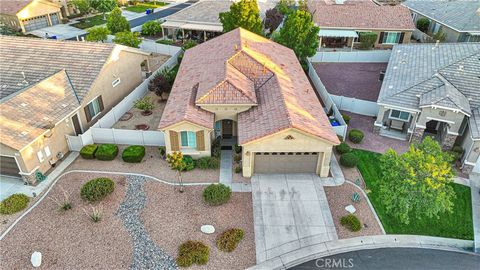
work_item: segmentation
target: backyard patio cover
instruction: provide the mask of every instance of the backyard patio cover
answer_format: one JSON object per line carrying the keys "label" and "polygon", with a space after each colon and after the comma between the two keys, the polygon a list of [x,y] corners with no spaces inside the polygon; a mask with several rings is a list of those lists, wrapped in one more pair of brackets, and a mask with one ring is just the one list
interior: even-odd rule
{"label": "backyard patio cover", "polygon": [[162,27],[167,28],[176,28],[188,30],[208,31],[217,32],[222,32],[224,28],[220,25],[204,24],[195,23],[191,22],[192,23],[179,22],[171,21],[167,21],[162,24]]}
{"label": "backyard patio cover", "polygon": [[325,29],[320,29],[318,36],[323,37],[347,37],[358,38],[358,34],[353,30],[343,30]]}

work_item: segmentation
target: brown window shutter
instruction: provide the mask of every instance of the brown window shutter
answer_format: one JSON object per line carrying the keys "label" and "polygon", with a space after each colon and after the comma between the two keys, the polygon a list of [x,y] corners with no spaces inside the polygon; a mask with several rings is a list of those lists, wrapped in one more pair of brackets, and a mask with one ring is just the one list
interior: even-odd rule
{"label": "brown window shutter", "polygon": [[380,34],[378,44],[383,44],[383,40],[385,32],[380,32]]}
{"label": "brown window shutter", "polygon": [[174,131],[169,131],[170,140],[171,148],[172,151],[179,151],[180,149],[179,144],[178,133]]}
{"label": "brown window shutter", "polygon": [[92,117],[88,108],[88,106],[85,106],[84,109],[86,117],[87,122],[90,122],[92,118]]}
{"label": "brown window shutter", "polygon": [[205,148],[204,131],[200,131],[196,132],[196,138],[197,150],[202,151],[206,150],[205,149]]}
{"label": "brown window shutter", "polygon": [[399,40],[399,44],[402,44],[404,42],[405,32],[401,32],[401,34]]}
{"label": "brown window shutter", "polygon": [[100,111],[103,111],[104,109],[103,99],[101,95],[98,97],[99,108],[100,106]]}

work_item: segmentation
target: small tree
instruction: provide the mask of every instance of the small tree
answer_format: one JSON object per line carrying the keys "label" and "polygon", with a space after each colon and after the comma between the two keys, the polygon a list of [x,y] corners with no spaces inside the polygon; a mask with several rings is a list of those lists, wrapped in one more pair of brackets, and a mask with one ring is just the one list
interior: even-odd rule
{"label": "small tree", "polygon": [[139,99],[134,102],[134,107],[138,109],[142,110],[142,112],[146,114],[151,112],[154,108],[154,105],[149,96],[145,96],[145,97]]}
{"label": "small tree", "polygon": [[423,32],[426,33],[428,30],[430,23],[429,19],[425,18],[419,18],[416,23],[417,29],[418,29]]}
{"label": "small tree", "polygon": [[431,43],[440,42],[444,42],[446,40],[447,36],[444,32],[440,30],[441,31],[439,31],[431,36],[431,38],[429,38],[425,41]]}
{"label": "small tree", "polygon": [[363,49],[372,49],[377,39],[377,34],[373,32],[361,32],[359,33],[360,41],[360,48]]}
{"label": "small tree", "polygon": [[112,11],[116,6],[117,8],[117,1],[115,0],[89,0],[90,4],[91,7],[96,10],[103,13],[103,18],[105,21],[106,17],[106,13]]}
{"label": "small tree", "polygon": [[278,9],[279,8],[273,8],[266,11],[266,13],[264,23],[265,28],[269,30],[269,33],[273,33],[278,27],[281,23],[283,19],[284,16],[283,15]]}
{"label": "small tree", "polygon": [[171,90],[172,86],[168,80],[164,75],[163,73],[155,76],[149,83],[148,87],[149,91],[153,91],[156,95],[160,97],[161,101],[163,101],[163,93],[169,93]]}
{"label": "small tree", "polygon": [[73,0],[72,2],[73,4],[78,10],[81,14],[87,14],[90,12],[91,8],[90,1],[88,0]]}
{"label": "small tree", "polygon": [[156,21],[149,21],[142,25],[141,33],[144,35],[151,36],[157,35],[156,34],[160,32],[161,32],[162,28],[160,23]]}
{"label": "small tree", "polygon": [[96,42],[103,42],[107,39],[110,32],[106,27],[97,27],[93,28],[87,29],[88,34],[86,38],[87,41]]}
{"label": "small tree", "polygon": [[108,15],[107,20],[107,28],[112,32],[110,33],[115,34],[119,32],[129,32],[130,30],[130,26],[128,22],[125,17],[122,16],[122,12],[120,8],[117,7],[113,9],[113,11]]}
{"label": "small tree", "polygon": [[172,169],[177,171],[178,173],[179,182],[180,186],[180,192],[184,192],[182,176],[181,177],[181,172],[185,170],[186,168],[186,164],[184,161],[182,152],[178,151],[179,152],[175,151],[171,154],[167,154],[167,161]]}
{"label": "small tree", "polygon": [[294,11],[294,9],[293,9],[295,5],[295,0],[280,0],[278,4],[277,5],[279,12],[284,15],[288,15],[290,13]]}
{"label": "small tree", "polygon": [[193,40],[187,40],[182,46],[183,51],[185,51],[196,46],[197,44],[197,42]]}
{"label": "small tree", "polygon": [[258,5],[256,0],[242,0],[233,3],[230,7],[230,11],[221,13],[219,15],[221,23],[222,23],[224,32],[228,32],[237,28],[241,27],[247,30],[258,34],[262,34],[262,21],[260,16],[259,11]]}
{"label": "small tree", "polygon": [[438,218],[439,213],[447,212],[451,212],[453,207],[453,199],[455,195],[453,189],[450,184],[454,175],[451,165],[452,156],[448,152],[443,152],[439,144],[430,137],[426,137],[419,145],[411,145],[409,151],[401,155],[397,155],[395,151],[391,149],[386,152],[381,158],[382,180],[379,192],[380,198],[386,206],[386,210],[388,214],[396,218],[402,223],[409,224],[411,217],[418,218],[424,215],[430,218],[434,217]]}
{"label": "small tree", "polygon": [[133,32],[120,32],[115,34],[115,39],[114,37],[113,42],[119,44],[131,47],[138,48],[141,42],[142,41],[138,38],[138,34],[137,32],[131,33]]}
{"label": "small tree", "polygon": [[315,26],[310,13],[305,11],[298,10],[288,15],[284,22],[283,26],[280,30],[279,35],[275,39],[275,41],[293,50],[302,64],[305,65],[307,57],[314,56],[319,45],[318,32],[319,34],[319,27]]}

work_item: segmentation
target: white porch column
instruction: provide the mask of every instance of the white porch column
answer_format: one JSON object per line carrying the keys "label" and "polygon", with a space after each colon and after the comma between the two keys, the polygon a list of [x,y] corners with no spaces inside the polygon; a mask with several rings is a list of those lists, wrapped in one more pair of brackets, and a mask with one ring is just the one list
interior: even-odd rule
{"label": "white porch column", "polygon": [[162,31],[162,39],[165,39],[164,29],[165,28],[161,27]]}
{"label": "white porch column", "polygon": [[182,43],[184,41],[185,37],[184,29],[182,27]]}
{"label": "white porch column", "polygon": [[204,43],[207,39],[206,34],[206,31],[202,31],[204,32]]}
{"label": "white porch column", "polygon": [[351,51],[353,51],[354,39],[352,36],[351,41]]}
{"label": "white porch column", "polygon": [[319,52],[321,50],[322,46],[322,36],[320,36],[319,45]]}

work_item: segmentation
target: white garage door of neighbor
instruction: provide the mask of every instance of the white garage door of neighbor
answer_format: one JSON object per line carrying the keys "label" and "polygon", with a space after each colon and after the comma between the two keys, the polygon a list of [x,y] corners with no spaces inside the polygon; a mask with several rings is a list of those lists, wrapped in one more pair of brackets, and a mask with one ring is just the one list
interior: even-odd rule
{"label": "white garage door of neighbor", "polygon": [[310,152],[306,153],[302,152],[270,152],[266,153],[262,152],[256,152],[254,160],[254,173],[316,173],[317,163],[319,157],[319,153],[315,152]]}
{"label": "white garage door of neighbor", "polygon": [[34,30],[43,28],[48,27],[48,20],[47,16],[42,16],[34,18],[33,18],[26,20],[23,21],[24,27],[26,32],[29,32]]}
{"label": "white garage door of neighbor", "polygon": [[13,157],[1,156],[0,157],[0,174],[10,176],[16,177],[20,177],[19,173],[20,171],[14,158]]}

